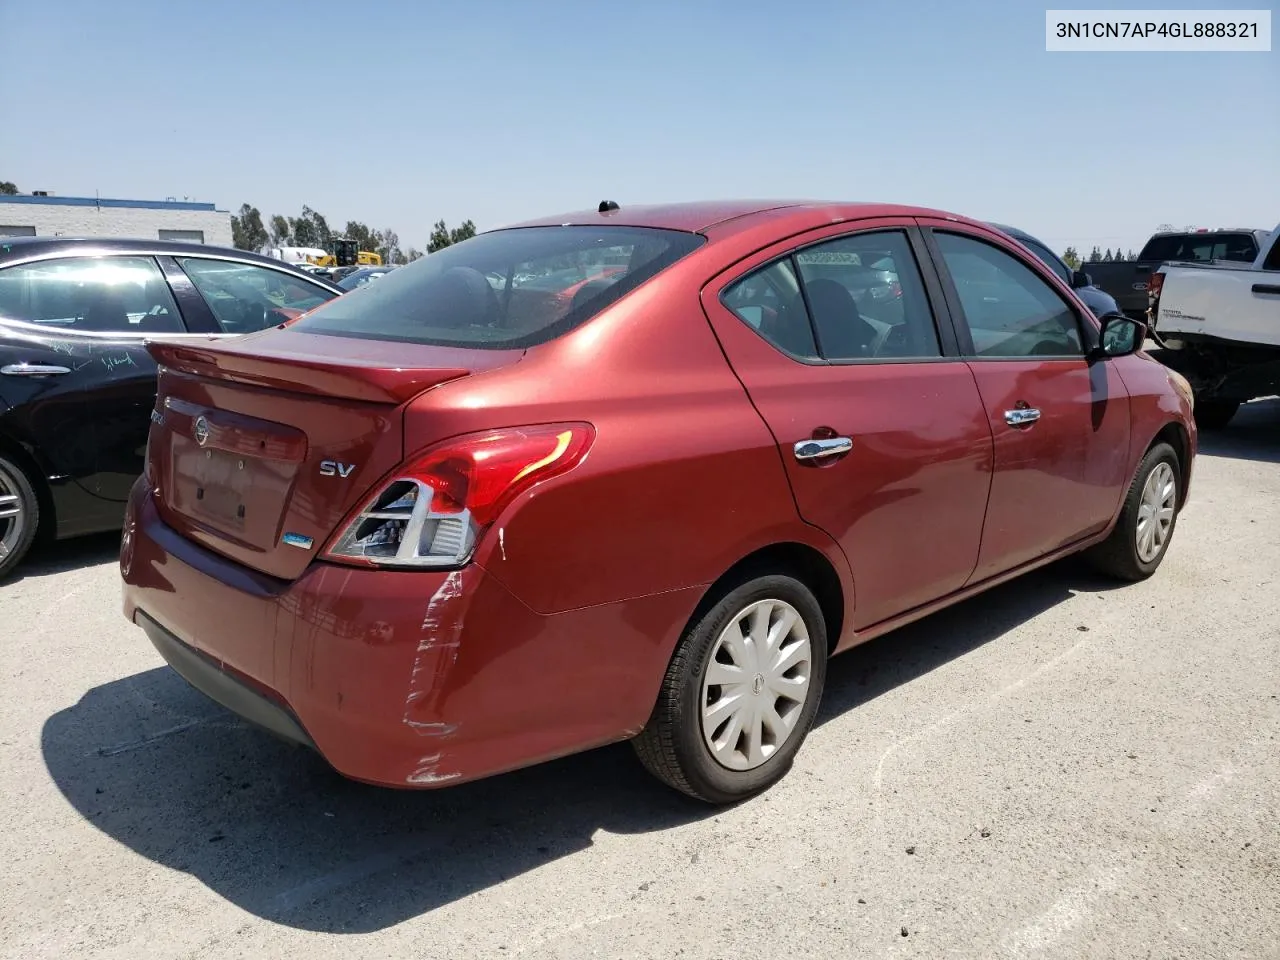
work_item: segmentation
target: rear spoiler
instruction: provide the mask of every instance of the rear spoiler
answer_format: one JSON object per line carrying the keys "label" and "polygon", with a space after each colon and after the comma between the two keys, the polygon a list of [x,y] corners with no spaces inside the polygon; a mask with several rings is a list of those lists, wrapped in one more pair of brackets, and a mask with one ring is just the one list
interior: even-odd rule
{"label": "rear spoiler", "polygon": [[297,393],[375,403],[399,405],[430,388],[481,370],[512,362],[521,351],[479,351],[454,348],[365,340],[340,340],[346,356],[335,356],[335,339],[286,330],[272,330],[269,342],[254,336],[196,344],[161,340],[147,342],[146,348],[159,365],[199,377]]}

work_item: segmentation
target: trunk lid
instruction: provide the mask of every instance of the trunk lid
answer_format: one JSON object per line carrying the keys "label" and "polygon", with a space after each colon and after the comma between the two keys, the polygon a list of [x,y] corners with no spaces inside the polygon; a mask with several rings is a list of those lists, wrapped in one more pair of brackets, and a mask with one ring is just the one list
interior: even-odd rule
{"label": "trunk lid", "polygon": [[519,350],[473,350],[314,335],[284,328],[236,340],[205,344],[152,342],[148,347],[160,366],[157,401],[149,439],[148,468],[162,518],[177,532],[209,549],[263,573],[285,579],[299,577],[345,517],[370,493],[375,483],[403,460],[403,413],[406,402],[431,387],[515,362],[523,355]]}

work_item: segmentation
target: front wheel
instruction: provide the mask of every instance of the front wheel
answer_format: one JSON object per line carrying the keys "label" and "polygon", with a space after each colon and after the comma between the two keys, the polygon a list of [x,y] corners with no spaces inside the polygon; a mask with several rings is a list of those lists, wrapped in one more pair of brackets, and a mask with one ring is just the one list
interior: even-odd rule
{"label": "front wheel", "polygon": [[1152,447],[1144,457],[1126,495],[1118,521],[1110,536],[1090,552],[1090,560],[1103,572],[1127,581],[1138,581],[1150,577],[1159,566],[1167,550],[1175,528],[1180,497],[1180,474],[1178,456],[1169,444],[1159,443]]}
{"label": "front wheel", "polygon": [[760,792],[784,776],[814,722],[825,677],[828,650],[825,623],[819,604],[807,586],[790,576],[771,575],[754,578],[727,593],[686,632],[670,663],[651,720],[632,743],[640,760],[651,773],[674,788],[709,803],[728,804]]}

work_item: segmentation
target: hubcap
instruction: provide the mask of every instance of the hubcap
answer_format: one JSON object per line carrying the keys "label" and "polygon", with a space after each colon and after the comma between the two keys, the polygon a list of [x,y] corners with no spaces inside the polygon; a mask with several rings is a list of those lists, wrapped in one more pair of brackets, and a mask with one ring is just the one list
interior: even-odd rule
{"label": "hubcap", "polygon": [[729,623],[715,642],[702,685],[701,720],[704,739],[714,758],[726,768],[741,771],[761,766],[784,745],[800,718],[809,691],[812,663],[811,643],[804,620],[793,606],[781,600],[763,600],[746,607]]}
{"label": "hubcap", "polygon": [[0,467],[0,561],[4,560],[15,549],[18,542],[23,535],[26,521],[16,480]]}
{"label": "hubcap", "polygon": [[1139,507],[1135,534],[1138,557],[1144,563],[1149,563],[1158,556],[1168,537],[1174,521],[1177,489],[1174,471],[1167,462],[1161,462],[1150,473],[1144,486]]}

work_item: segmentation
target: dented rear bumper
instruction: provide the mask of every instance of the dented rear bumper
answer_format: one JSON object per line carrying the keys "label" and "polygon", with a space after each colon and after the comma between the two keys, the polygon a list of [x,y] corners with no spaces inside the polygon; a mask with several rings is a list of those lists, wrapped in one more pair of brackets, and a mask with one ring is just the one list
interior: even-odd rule
{"label": "dented rear bumper", "polygon": [[310,743],[342,774],[361,781],[400,787],[436,787],[498,773],[634,735],[646,722],[672,649],[700,594],[696,588],[544,616],[534,612],[478,564],[453,572],[368,570],[315,562],[295,581],[276,580],[220,556],[179,535],[161,520],[145,480],[138,481],[130,501],[121,552],[124,616],[144,628],[174,668],[197,688],[245,718],[288,738]]}

